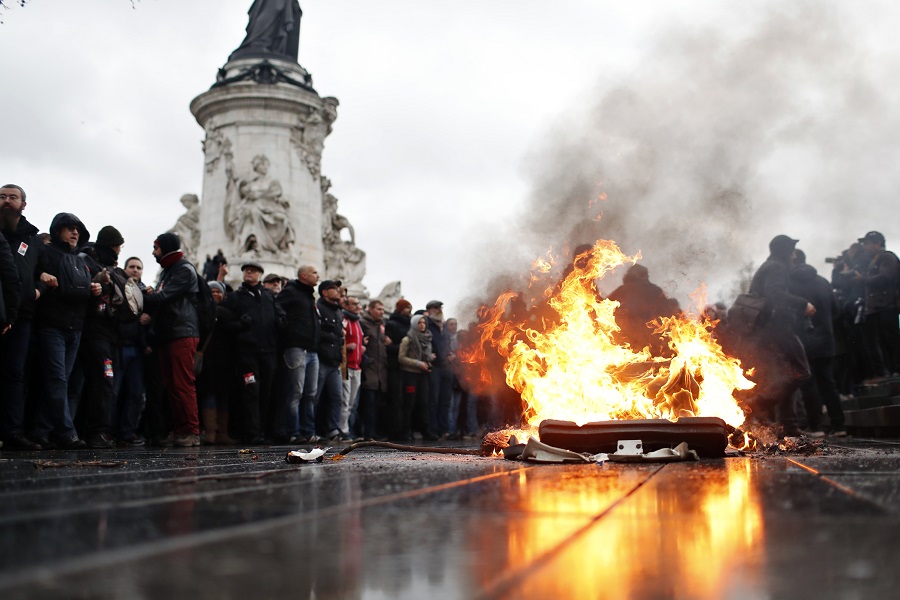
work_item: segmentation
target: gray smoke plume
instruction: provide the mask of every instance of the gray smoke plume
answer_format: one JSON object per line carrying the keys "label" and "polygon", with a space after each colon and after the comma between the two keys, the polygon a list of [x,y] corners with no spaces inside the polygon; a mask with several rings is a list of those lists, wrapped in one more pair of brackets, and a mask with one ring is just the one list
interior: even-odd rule
{"label": "gray smoke plume", "polygon": [[[482,289],[486,272],[497,276],[483,301],[492,302],[501,289],[519,282],[532,261],[552,247],[556,252],[601,238],[615,240],[627,254],[640,252],[653,280],[683,303],[701,281],[710,285],[710,300],[731,300],[734,279],[749,260],[758,264],[766,257],[768,240],[781,232],[799,238],[812,263],[828,278],[823,258],[837,253],[870,229],[881,229],[892,240],[886,217],[898,214],[892,207],[900,173],[887,159],[896,155],[899,127],[895,99],[898,88],[888,73],[896,72],[896,56],[878,53],[866,44],[865,23],[855,25],[849,17],[855,5],[845,4],[846,14],[828,2],[775,3],[726,33],[715,28],[663,31],[639,68],[613,84],[605,83],[584,108],[573,109],[526,160],[526,170],[533,175],[533,190],[520,215],[480,253],[491,260],[479,273]],[[600,284],[607,292],[619,281]]]}

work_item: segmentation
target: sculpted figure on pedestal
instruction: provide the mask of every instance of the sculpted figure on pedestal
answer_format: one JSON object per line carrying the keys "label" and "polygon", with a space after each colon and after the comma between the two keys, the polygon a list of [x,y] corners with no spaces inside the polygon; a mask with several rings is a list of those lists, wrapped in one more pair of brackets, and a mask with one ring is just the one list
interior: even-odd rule
{"label": "sculpted figure on pedestal", "polygon": [[248,12],[249,20],[246,30],[246,36],[242,43],[229,57],[229,61],[245,57],[263,57],[267,55],[275,55],[296,62],[298,58],[300,22],[302,15],[298,0],[255,0]]}
{"label": "sculpted figure on pedestal", "polygon": [[182,250],[187,260],[195,264],[197,250],[199,245],[200,237],[199,223],[200,213],[199,197],[195,194],[184,194],[180,200],[181,204],[185,207],[186,212],[178,218],[175,225],[169,231],[178,235],[182,242]]}
{"label": "sculpted figure on pedestal", "polygon": [[337,213],[337,198],[329,193],[325,193],[323,201],[323,240],[326,248],[341,243],[341,230],[348,229],[350,236],[350,244],[355,246],[355,232],[353,226],[346,217]]}
{"label": "sculpted figure on pedestal", "polygon": [[291,204],[282,197],[282,188],[280,183],[268,175],[269,161],[264,155],[258,155],[252,160],[253,174],[246,178],[235,176],[233,163],[229,161],[226,165],[226,174],[228,179],[224,217],[225,221],[225,230],[235,242],[235,255],[240,256],[250,255],[257,257],[264,254],[277,255],[289,251],[296,238],[288,210]]}

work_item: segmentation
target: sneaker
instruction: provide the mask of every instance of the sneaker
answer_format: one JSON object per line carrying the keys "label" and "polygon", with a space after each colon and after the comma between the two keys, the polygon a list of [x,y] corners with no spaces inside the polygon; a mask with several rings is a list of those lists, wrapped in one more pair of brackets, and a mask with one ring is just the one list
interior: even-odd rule
{"label": "sneaker", "polygon": [[200,442],[199,435],[191,434],[176,434],[174,437],[174,445],[178,447],[187,447],[200,446]]}
{"label": "sneaker", "polygon": [[143,446],[147,443],[143,436],[136,434],[130,434],[120,439],[120,443],[125,446],[138,447]]}
{"label": "sneaker", "polygon": [[101,433],[90,435],[90,437],[86,440],[87,447],[94,449],[111,449],[115,447],[114,441],[105,434]]}
{"label": "sneaker", "polygon": [[820,429],[810,430],[803,432],[806,436],[812,439],[820,439],[825,437],[824,431]]}
{"label": "sneaker", "polygon": [[846,430],[840,429],[841,430],[836,430],[831,432],[830,435],[832,437],[848,437],[848,434]]}

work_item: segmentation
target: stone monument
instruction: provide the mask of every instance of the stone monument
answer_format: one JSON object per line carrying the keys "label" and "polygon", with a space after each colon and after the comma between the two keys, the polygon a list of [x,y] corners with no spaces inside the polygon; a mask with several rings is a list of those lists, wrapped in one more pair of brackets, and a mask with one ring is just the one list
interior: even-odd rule
{"label": "stone monument", "polygon": [[[355,246],[355,231],[345,216],[338,214],[336,198],[328,192],[332,183],[320,173],[324,143],[337,117],[338,99],[321,96],[314,90],[311,74],[298,63],[299,29],[302,12],[297,0],[254,0],[250,8],[246,37],[218,73],[215,85],[192,100],[191,111],[206,134],[203,146],[205,169],[201,202],[195,207],[182,200],[188,211],[173,229],[179,233],[196,264],[221,249],[232,266],[250,260],[261,263],[267,271],[294,278],[298,267],[307,263],[318,267],[324,278],[339,279],[356,295],[369,297],[362,283],[365,272],[365,253]],[[233,267],[230,277],[239,282],[241,272]],[[341,236],[346,229],[349,241]]]}

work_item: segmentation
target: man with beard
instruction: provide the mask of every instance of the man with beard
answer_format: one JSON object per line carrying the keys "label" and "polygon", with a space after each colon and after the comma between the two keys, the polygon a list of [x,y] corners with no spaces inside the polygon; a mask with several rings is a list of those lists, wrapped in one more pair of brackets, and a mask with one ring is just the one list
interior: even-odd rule
{"label": "man with beard", "polygon": [[[387,346],[393,341],[385,335],[384,314],[384,306],[380,300],[373,299],[369,303],[360,321],[365,342],[365,354],[367,359],[363,365],[363,379],[361,387],[360,412],[362,425],[361,432],[364,438],[371,439],[378,437],[377,431],[378,409],[382,402],[383,395],[387,390]],[[382,429],[386,428],[383,422]]]}
{"label": "man with beard", "polygon": [[120,365],[118,354],[118,323],[111,311],[113,288],[109,273],[115,271],[124,281],[128,277],[118,266],[118,257],[125,240],[116,228],[108,225],[101,229],[92,248],[85,248],[82,256],[87,264],[93,281],[101,284],[100,302],[89,307],[80,349],[81,363],[84,374],[84,388],[79,408],[84,417],[84,433],[88,447],[99,449],[109,449],[115,446],[111,433],[115,399],[114,376]]}
{"label": "man with beard", "polygon": [[36,272],[40,273],[41,296],[37,306],[35,319],[43,379],[42,403],[38,408],[38,421],[34,429],[33,440],[45,449],[57,446],[64,449],[84,448],[86,444],[78,436],[73,423],[74,398],[69,398],[69,384],[80,344],[86,314],[92,296],[99,297],[102,291],[99,283],[92,283],[85,262],[77,253],[80,246],[88,242],[90,234],[78,217],[70,213],[59,213],[52,220],[49,231],[50,243],[42,245]]}
{"label": "man with beard", "polygon": [[816,311],[815,307],[804,298],[791,294],[789,290],[790,279],[789,270],[792,255],[797,241],[785,235],[778,235],[771,240],[769,245],[770,255],[755,273],[751,281],[749,292],[765,298],[767,318],[764,325],[752,334],[750,365],[757,367],[757,383],[755,404],[754,408],[766,417],[774,409],[776,413],[776,419],[782,424],[784,436],[800,435],[793,404],[793,395],[802,382],[810,377],[809,365],[802,345],[793,330],[795,320],[801,317],[812,317]]}
{"label": "man with beard", "polygon": [[870,377],[877,379],[900,374],[900,329],[898,329],[898,293],[900,277],[900,262],[895,254],[885,249],[885,238],[880,232],[871,231],[859,240],[868,263],[865,273],[857,273],[856,279],[865,284],[865,321],[863,330],[866,342],[867,352],[871,366]]}
{"label": "man with beard", "polygon": [[341,372],[342,352],[344,343],[340,299],[342,285],[340,281],[326,280],[319,285],[319,299],[317,303],[321,328],[321,334],[317,352],[320,364],[319,368],[316,405],[318,406],[317,415],[317,424],[324,437],[332,441],[339,441],[342,433],[339,426],[343,392]]}
{"label": "man with beard", "polygon": [[[9,301],[4,298],[8,321],[14,320],[11,326],[0,338],[0,436],[8,449],[23,450],[40,450],[41,446],[25,437],[24,415],[25,411],[25,372],[36,302],[39,296],[34,276],[42,243],[37,237],[38,231],[22,214],[26,204],[26,193],[19,185],[7,184],[0,188],[0,227],[5,241],[9,246],[21,286],[18,307],[9,307]],[[6,280],[1,279],[4,295],[13,292]]]}
{"label": "man with beard", "polygon": [[223,306],[233,313],[237,327],[235,338],[235,362],[241,379],[239,392],[242,409],[245,441],[249,444],[268,444],[273,434],[273,393],[275,377],[278,331],[284,320],[284,311],[276,304],[275,297],[260,281],[264,268],[258,263],[249,262],[242,265],[242,285],[225,299]]}
{"label": "man with beard", "polygon": [[158,351],[163,384],[167,392],[174,422],[175,445],[183,447],[199,446],[199,419],[195,385],[194,365],[200,334],[196,298],[199,291],[198,275],[193,265],[185,259],[181,247],[181,241],[176,234],[167,232],[159,235],[153,244],[153,255],[163,270],[156,290],[144,289],[144,310],[151,316],[153,331],[159,345]]}
{"label": "man with beard", "polygon": [[[433,300],[426,304],[427,325],[432,337],[432,347],[435,355],[430,376],[430,389],[428,409],[428,418],[429,434],[436,436],[449,437],[448,426],[454,377],[451,365],[453,358],[450,351],[450,338],[449,333],[445,332],[443,310],[441,301]],[[426,435],[426,439],[431,436]]]}

